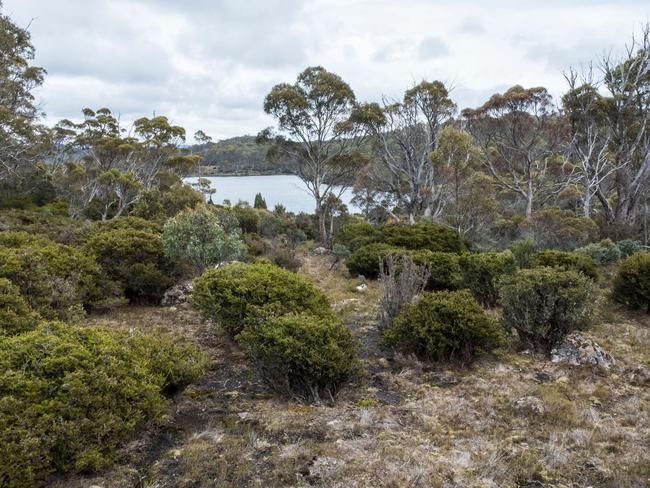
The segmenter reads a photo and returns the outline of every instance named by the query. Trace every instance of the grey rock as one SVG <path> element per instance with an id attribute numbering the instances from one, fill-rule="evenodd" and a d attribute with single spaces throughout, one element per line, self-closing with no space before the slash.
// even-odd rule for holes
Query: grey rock
<path id="1" fill-rule="evenodd" d="M 615 364 L 614 358 L 605 350 L 594 341 L 585 337 L 578 333 L 572 333 L 566 337 L 562 343 L 551 351 L 551 361 L 555 363 L 562 363 L 574 365 L 591 365 L 606 370 L 611 369 Z"/>
<path id="2" fill-rule="evenodd" d="M 368 288 L 368 286 L 364 283 L 361 284 L 355 287 L 355 291 L 359 293 L 363 293 L 367 292 Z"/>
<path id="3" fill-rule="evenodd" d="M 516 400 L 513 405 L 515 410 L 520 413 L 536 415 L 541 415 L 545 413 L 546 409 L 544 402 L 540 398 L 533 396 L 526 396 Z"/>
<path id="4" fill-rule="evenodd" d="M 313 250 L 313 254 L 316 255 L 325 255 L 329 253 L 329 251 L 324 247 L 318 247 Z"/>
<path id="5" fill-rule="evenodd" d="M 624 371 L 625 378 L 627 382 L 635 386 L 645 386 L 650 385 L 650 369 L 642 365 L 639 365 L 633 368 L 629 368 Z"/>
<path id="6" fill-rule="evenodd" d="M 173 307 L 187 303 L 193 290 L 193 284 L 191 280 L 176 284 L 165 292 L 160 305 Z"/>

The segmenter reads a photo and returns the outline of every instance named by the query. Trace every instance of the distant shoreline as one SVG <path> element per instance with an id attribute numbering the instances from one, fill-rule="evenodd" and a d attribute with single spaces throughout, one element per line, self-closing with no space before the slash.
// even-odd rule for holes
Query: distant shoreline
<path id="1" fill-rule="evenodd" d="M 202 166 L 200 170 L 200 176 L 197 171 L 185 176 L 186 178 L 199 177 L 213 177 L 211 176 L 226 177 L 251 176 L 264 176 L 287 175 L 295 176 L 295 173 L 280 172 L 272 171 L 250 171 L 228 172 L 219 172 L 214 166 Z"/>

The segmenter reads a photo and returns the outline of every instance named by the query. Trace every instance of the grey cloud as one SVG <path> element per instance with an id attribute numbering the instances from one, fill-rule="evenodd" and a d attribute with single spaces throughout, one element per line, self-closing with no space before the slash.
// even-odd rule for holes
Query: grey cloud
<path id="1" fill-rule="evenodd" d="M 448 47 L 445 42 L 438 38 L 434 37 L 430 37 L 421 41 L 418 47 L 418 52 L 419 58 L 425 60 L 437 58 L 448 55 L 450 51 Z"/>

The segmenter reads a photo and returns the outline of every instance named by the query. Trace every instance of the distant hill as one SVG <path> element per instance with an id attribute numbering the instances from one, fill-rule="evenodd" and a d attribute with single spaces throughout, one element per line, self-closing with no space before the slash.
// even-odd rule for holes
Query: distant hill
<path id="1" fill-rule="evenodd" d="M 204 158 L 201 164 L 205 167 L 205 174 L 216 175 L 285 174 L 296 174 L 295 165 L 290 161 L 279 161 L 269 162 L 266 158 L 266 153 L 269 145 L 257 145 L 255 137 L 246 135 L 222 140 L 216 143 L 211 143 L 203 145 L 195 145 L 190 148 L 194 154 L 203 154 Z"/>

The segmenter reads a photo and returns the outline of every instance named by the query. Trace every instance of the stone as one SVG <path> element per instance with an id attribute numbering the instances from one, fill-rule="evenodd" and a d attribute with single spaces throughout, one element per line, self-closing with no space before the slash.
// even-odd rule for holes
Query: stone
<path id="1" fill-rule="evenodd" d="M 165 292 L 161 301 L 161 305 L 171 307 L 173 307 L 187 303 L 193 290 L 193 285 L 192 281 L 184 281 L 173 286 Z"/>
<path id="2" fill-rule="evenodd" d="M 544 414 L 546 410 L 544 403 L 540 398 L 533 396 L 526 396 L 516 400 L 513 405 L 515 410 L 518 412 L 527 414 L 540 415 Z"/>
<path id="3" fill-rule="evenodd" d="M 604 370 L 610 370 L 615 364 L 615 360 L 611 355 L 594 341 L 585 337 L 578 333 L 572 333 L 566 337 L 562 343 L 551 351 L 551 361 L 554 363 L 563 363 L 577 366 L 582 365 L 589 365 L 597 367 Z"/>
<path id="4" fill-rule="evenodd" d="M 637 386 L 643 386 L 650 385 L 650 369 L 642 365 L 637 366 L 632 368 L 627 368 L 624 372 L 625 377 L 626 381 L 632 385 Z"/>
<path id="5" fill-rule="evenodd" d="M 364 293 L 368 291 L 368 286 L 364 283 L 361 284 L 355 287 L 355 291 L 358 293 Z"/>
<path id="6" fill-rule="evenodd" d="M 325 255 L 329 253 L 329 252 L 326 248 L 321 246 L 314 249 L 313 252 L 314 255 Z"/>

